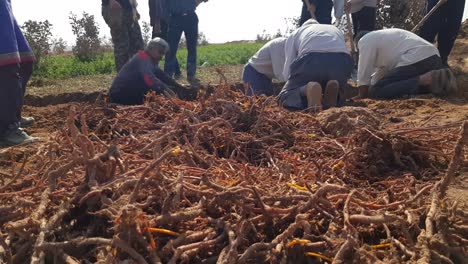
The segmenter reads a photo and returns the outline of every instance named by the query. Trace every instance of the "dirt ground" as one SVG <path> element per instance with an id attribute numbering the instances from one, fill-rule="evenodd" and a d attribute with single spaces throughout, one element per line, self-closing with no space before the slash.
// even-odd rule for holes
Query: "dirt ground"
<path id="1" fill-rule="evenodd" d="M 451 55 L 449 63 L 456 75 L 460 92 L 458 96 L 442 99 L 431 96 L 419 96 L 414 98 L 384 101 L 364 100 L 355 105 L 364 106 L 380 114 L 386 118 L 388 126 L 406 128 L 428 126 L 438 126 L 468 119 L 468 38 L 458 39 Z M 92 102 L 100 96 L 103 91 L 100 87 L 97 92 L 77 92 L 55 95 L 37 91 L 26 97 L 25 115 L 32 116 L 38 121 L 36 125 L 28 130 L 29 133 L 46 141 L 51 132 L 55 131 L 63 126 L 65 118 L 71 105 L 78 106 L 80 102 Z M 456 184 L 452 185 L 450 193 L 454 199 L 460 200 L 461 204 L 468 204 L 468 168 L 465 168 L 466 172 L 458 177 Z M 239 67 L 226 67 L 220 69 L 227 71 L 228 81 L 236 81 L 236 75 L 240 77 Z M 215 83 L 219 81 L 220 77 L 208 70 L 205 74 Z M 0 155 L 7 155 L 10 149 L 0 150 Z"/>
<path id="2" fill-rule="evenodd" d="M 24 116 L 33 116 L 37 121 L 33 127 L 26 129 L 33 136 L 40 138 L 40 141 L 29 145 L 0 149 L 0 199 L 4 199 L 5 205 L 0 204 L 0 210 L 14 210 L 10 208 L 15 202 L 26 204 L 29 209 L 14 211 L 11 216 L 0 214 L 0 261 L 2 260 L 2 230 L 19 234 L 7 241 L 12 245 L 11 253 L 16 253 L 16 263 L 21 263 L 20 260 L 23 260 L 19 255 L 28 253 L 28 255 L 37 260 L 40 258 L 50 260 L 52 255 L 39 255 L 38 248 L 45 252 L 52 252 L 51 248 L 47 251 L 44 240 L 57 239 L 57 241 L 77 238 L 76 234 L 99 234 L 106 238 L 112 237 L 107 231 L 97 230 L 100 222 L 95 226 L 85 221 L 89 225 L 87 230 L 83 227 L 68 236 L 60 232 L 58 227 L 53 234 L 38 232 L 43 230 L 38 219 L 34 219 L 45 199 L 40 198 L 40 191 L 30 197 L 27 195 L 23 198 L 21 194 L 34 193 L 34 190 L 44 190 L 44 176 L 46 173 L 43 171 L 46 164 L 56 165 L 52 159 L 60 160 L 61 164 L 65 164 L 67 161 L 65 153 L 70 156 L 78 154 L 75 148 L 80 149 L 80 142 L 70 147 L 74 133 L 72 128 L 76 125 L 87 138 L 87 126 L 89 126 L 90 134 L 96 133 L 99 137 L 91 140 L 95 148 L 101 150 L 113 141 L 101 135 L 106 135 L 106 131 L 101 132 L 107 128 L 102 124 L 122 117 L 128 126 L 120 127 L 117 123 L 112 124 L 121 137 L 126 139 L 119 142 L 128 163 L 130 160 L 136 164 L 152 161 L 148 157 L 152 156 L 144 151 L 155 136 L 165 142 L 162 138 L 171 137 L 169 125 L 178 127 L 177 134 L 172 136 L 176 143 L 189 141 L 185 136 L 192 136 L 194 141 L 197 138 L 197 146 L 205 151 L 201 158 L 191 152 L 197 152 L 192 149 L 190 151 L 180 150 L 177 145 L 170 153 L 177 155 L 181 151 L 182 153 L 191 153 L 192 158 L 187 158 L 187 163 L 172 160 L 164 169 L 168 171 L 189 166 L 195 167 L 193 164 L 198 164 L 200 168 L 191 168 L 194 176 L 189 176 L 197 180 L 205 182 L 204 178 L 197 177 L 201 174 L 197 170 L 206 169 L 206 163 L 219 162 L 219 167 L 210 172 L 214 183 L 206 184 L 216 191 L 234 190 L 239 185 L 255 182 L 254 187 L 249 185 L 250 196 L 245 199 L 249 204 L 251 201 L 256 208 L 252 209 L 258 217 L 252 217 L 262 223 L 258 226 L 259 229 L 274 223 L 269 217 L 276 217 L 275 214 L 284 214 L 289 208 L 279 208 L 282 202 L 263 204 L 262 200 L 268 200 L 278 196 L 264 196 L 266 191 L 281 195 L 292 194 L 285 191 L 286 183 L 296 182 L 289 186 L 294 186 L 304 192 L 305 187 L 298 186 L 306 182 L 324 178 L 322 174 L 322 165 L 330 168 L 323 170 L 331 175 L 333 182 L 347 184 L 355 189 L 361 185 L 376 187 L 374 195 L 372 190 L 368 192 L 370 198 L 373 195 L 379 197 L 382 193 L 387 193 L 378 186 L 398 182 L 398 184 L 413 184 L 410 186 L 419 188 L 410 191 L 414 195 L 415 190 L 428 187 L 425 183 L 433 184 L 444 175 L 452 155 L 460 125 L 468 120 L 468 38 L 458 39 L 449 63 L 455 72 L 460 90 L 459 95 L 446 98 L 436 98 L 429 95 L 396 100 L 378 101 L 369 99 L 350 103 L 351 106 L 363 107 L 346 109 L 342 111 L 361 113 L 365 124 L 372 124 L 374 122 L 380 125 L 371 126 L 373 131 L 366 130 L 371 134 L 371 138 L 387 141 L 380 138 L 388 135 L 387 131 L 399 132 L 388 139 L 396 145 L 391 145 L 391 148 L 405 147 L 397 144 L 403 144 L 402 141 L 422 149 L 409 150 L 408 159 L 399 161 L 402 164 L 398 169 L 387 169 L 384 153 L 373 152 L 373 153 L 360 152 L 353 148 L 342 156 L 330 152 L 337 151 L 326 148 L 321 150 L 323 154 L 311 148 L 321 144 L 330 144 L 345 149 L 354 143 L 351 140 L 359 140 L 348 134 L 359 128 L 351 126 L 343 130 L 335 130 L 332 128 L 328 132 L 325 124 L 321 128 L 309 128 L 306 125 L 310 123 L 315 125 L 325 119 L 328 114 L 333 115 L 336 110 L 327 110 L 326 113 L 318 115 L 315 113 L 291 113 L 268 104 L 268 99 L 244 100 L 240 102 L 229 101 L 229 96 L 210 102 L 208 98 L 206 102 L 202 100 L 199 105 L 184 104 L 182 101 L 174 103 L 164 101 L 165 105 L 150 104 L 134 111 L 142 113 L 141 120 L 131 114 L 127 108 L 110 108 L 102 106 L 103 103 L 102 87 L 97 89 L 87 89 L 86 92 L 73 92 L 67 94 L 50 94 L 46 92 L 37 91 L 26 96 L 26 106 L 24 107 Z M 282 224 L 277 224 L 275 219 L 275 229 L 269 234 L 268 228 L 262 229 L 266 234 L 253 238 L 245 235 L 244 240 L 236 241 L 227 230 L 229 229 L 229 224 L 224 225 L 226 236 L 219 235 L 217 238 L 208 235 L 204 241 L 213 241 L 214 244 L 221 238 L 229 242 L 225 249 L 219 245 L 225 245 L 225 242 L 211 245 L 209 252 L 191 251 L 186 256 L 175 250 L 172 257 L 165 255 L 167 238 L 157 241 L 158 247 L 165 246 L 160 252 L 163 259 L 176 263 L 179 258 L 174 255 L 180 254 L 181 263 L 210 263 L 208 259 L 221 256 L 229 263 L 228 259 L 251 260 L 244 263 L 263 263 L 264 259 L 257 262 L 247 257 L 255 258 L 263 254 L 247 254 L 252 246 L 254 249 L 257 244 L 263 244 L 258 241 L 272 241 L 271 243 L 287 235 L 290 237 L 293 235 L 300 236 L 300 232 L 293 232 L 285 235 L 287 229 L 294 225 L 299 225 L 300 215 L 293 217 L 292 220 L 286 217 L 295 214 L 289 213 L 277 221 Z M 466 212 L 468 208 L 468 151 L 465 145 L 465 152 L 461 152 L 462 161 L 459 170 L 456 171 L 454 181 L 450 184 L 446 204 L 453 204 L 454 201 L 462 212 L 462 222 L 466 222 Z M 53 199 L 67 201 L 72 198 L 67 198 L 67 191 L 79 193 L 82 187 L 78 187 L 81 176 L 75 178 L 75 175 L 81 175 L 78 169 L 72 173 L 65 173 L 67 180 L 56 183 L 64 189 L 49 193 Z M 406 254 L 392 252 L 392 257 L 385 255 L 386 253 L 363 253 L 363 248 L 358 249 L 364 255 L 369 254 L 368 264 L 378 260 L 386 263 L 397 263 L 420 254 L 419 252 L 411 252 L 411 249 L 407 252 L 400 246 L 400 250 Z M 180 229 L 180 232 L 188 230 L 204 233 L 203 228 L 210 226 L 213 218 L 223 213 L 215 210 L 207 213 L 211 216 L 204 219 L 197 217 L 193 221 L 187 221 L 182 226 L 170 225 L 173 228 Z M 49 220 L 58 226 L 56 215 L 48 210 L 56 210 L 59 219 L 65 215 L 64 219 L 70 221 L 70 226 L 75 221 L 83 221 L 76 210 L 81 210 L 81 207 L 75 210 L 70 209 L 70 213 L 60 214 L 59 203 L 56 202 L 48 207 L 42 214 L 50 217 Z M 112 259 L 115 261 L 132 257 L 138 259 L 142 256 L 147 260 L 152 258 L 151 253 L 148 255 L 141 249 L 135 252 L 121 245 L 117 254 L 117 246 L 113 253 L 108 251 L 107 260 Z M 366 243 L 380 243 L 385 230 L 377 228 L 372 223 L 365 227 L 369 227 L 371 232 L 363 228 L 355 230 Z M 271 263 L 279 263 L 282 255 L 285 258 L 287 254 L 289 263 L 318 263 L 298 257 L 296 260 L 291 262 L 290 256 L 294 260 L 296 253 L 287 251 L 278 246 L 271 250 L 271 254 L 266 253 L 265 258 L 277 258 L 278 262 L 270 260 Z M 346 243 L 352 240 L 346 240 L 346 236 L 332 236 L 333 242 L 327 242 L 335 247 L 329 245 L 323 254 L 340 257 L 340 252 L 346 249 Z M 245 216 L 242 207 L 236 207 L 231 215 L 223 220 L 232 223 L 239 220 L 237 227 L 241 230 L 248 225 L 238 219 L 244 219 Z M 25 171 L 28 172 L 28 180 L 15 182 L 9 187 L 1 187 L 8 182 L 11 184 L 10 178 L 21 173 L 21 165 L 27 157 Z M 165 192 L 167 188 L 178 188 L 182 176 L 162 174 L 162 178 L 174 180 L 164 188 L 154 187 L 161 192 Z M 276 183 L 278 186 L 271 184 L 272 180 L 264 177 L 268 177 L 268 173 L 262 174 L 263 170 L 276 170 L 280 175 L 296 175 L 286 179 L 280 176 Z M 185 192 L 190 193 L 192 191 L 203 197 L 197 197 L 201 205 L 206 197 L 212 199 L 206 189 L 193 191 L 194 184 L 188 186 Z M 339 193 L 333 197 L 340 196 L 337 203 L 332 205 L 341 209 L 344 206 L 343 211 L 346 212 L 347 204 L 350 203 L 352 192 L 348 196 L 341 197 Z M 124 215 L 115 218 L 113 222 L 117 224 L 113 227 L 114 236 L 118 233 L 122 236 L 123 232 L 118 231 L 126 222 Z M 330 159 L 326 163 L 313 165 L 318 167 L 318 171 L 310 168 L 311 164 L 301 163 L 302 161 L 313 160 L 320 157 L 326 160 L 323 156 Z M 267 106 L 256 110 L 258 113 L 252 119 L 244 114 L 248 112 L 245 109 L 256 109 L 255 102 L 261 102 Z M 186 204 L 195 204 L 193 198 L 181 195 L 179 203 L 187 206 L 181 209 L 183 211 L 197 206 L 190 207 Z M 143 185 L 141 189 L 147 199 L 147 203 L 156 201 L 153 195 L 159 196 Z M 148 215 L 158 215 L 151 210 L 164 210 L 167 200 L 161 201 L 161 204 L 149 208 Z M 98 254 L 92 255 L 91 252 L 80 252 L 86 255 L 87 261 L 95 261 L 104 257 Z M 253 124 L 265 122 L 276 129 L 274 133 L 264 127 L 252 128 Z M 73 250 L 67 251 L 67 247 L 60 248 L 59 253 L 54 254 L 54 262 L 59 255 L 65 259 L 69 256 L 63 252 L 73 252 Z M 190 134 L 190 129 L 202 127 L 207 123 L 214 125 L 201 132 L 201 128 L 194 135 Z M 419 204 L 421 207 L 429 209 L 431 196 L 423 194 L 425 201 Z M 351 166 L 343 171 L 344 174 L 338 177 L 334 170 L 340 166 Z M 363 205 L 371 207 L 360 211 L 362 214 L 371 212 L 377 204 L 367 203 Z M 120 200 L 120 198 L 132 200 L 133 193 L 120 196 L 119 200 L 114 200 L 114 209 Z M 27 225 L 34 223 L 34 226 L 25 231 L 23 229 L 19 231 L 10 227 L 18 225 L 26 228 Z M 357 157 L 349 157 L 349 161 L 347 155 L 355 150 L 363 159 L 356 161 Z M 244 254 L 232 253 L 233 245 L 239 245 L 239 250 L 244 249 Z M 444 256 L 439 256 L 438 254 L 447 253 L 443 250 L 432 256 L 442 263 Z M 79 118 L 70 117 L 70 112 L 77 111 L 84 114 Z M 109 197 L 119 196 L 120 191 L 104 189 L 110 192 Z M 386 177 L 383 179 L 367 178 L 365 176 L 381 174 Z M 89 217 L 95 217 L 94 214 L 108 214 L 110 212 L 96 211 L 86 215 Z M 440 153 L 444 158 L 432 158 L 429 160 L 429 154 Z M 93 191 L 79 197 L 80 205 L 83 199 L 93 199 L 88 197 Z M 427 152 L 428 154 L 419 160 L 419 154 L 411 154 L 413 152 Z M 211 79 L 216 84 L 221 78 L 213 73 Z M 288 164 L 285 159 L 294 155 L 294 164 Z M 31 236 L 38 241 L 34 245 L 26 242 Z M 317 141 L 317 145 L 308 145 L 305 141 L 301 143 L 301 140 Z M 327 212 L 316 213 L 321 216 L 325 215 L 334 220 L 333 213 L 332 216 Z M 144 207 L 144 199 L 140 195 L 138 206 Z M 361 147 L 372 145 L 372 139 L 368 139 Z M 396 234 L 394 225 L 386 228 L 392 229 L 386 233 Z M 459 253 L 450 256 L 452 260 L 460 260 Z M 389 200 L 394 195 L 406 195 L 403 191 L 397 194 L 388 193 Z M 346 227 L 346 220 L 344 226 L 337 226 L 335 233 L 340 233 L 339 230 Z M 168 192 L 167 197 L 179 194 L 178 191 Z M 263 142 L 268 142 L 274 146 L 271 151 Z M 214 115 L 216 119 L 204 119 L 207 115 Z M 223 174 L 220 171 L 227 168 L 231 172 Z M 379 144 L 376 144 L 376 149 L 386 149 Z M 168 147 L 174 146 L 175 143 L 169 140 Z M 345 163 L 335 163 L 337 160 L 346 160 Z M 456 239 L 461 239 L 461 243 L 466 242 L 466 237 Z M 51 172 L 49 170 L 58 166 L 47 168 L 48 176 Z M 222 202 L 215 199 L 209 201 L 213 203 Z M 166 154 L 156 153 L 154 149 L 152 155 L 158 154 L 164 156 Z M 199 133 L 207 134 L 206 140 Z M 86 169 L 86 179 L 89 180 L 88 170 Z M 421 217 L 426 216 L 427 211 L 421 213 Z M 214 229 L 220 229 L 218 221 Z M 232 198 L 234 194 L 229 194 L 226 199 Z M 64 89 L 73 91 L 73 86 Z M 319 135 L 328 135 L 321 140 Z M 146 263 L 144 259 L 140 259 L 139 263 Z M 196 243 L 188 244 L 191 249 Z M 307 238 L 313 241 L 314 235 Z M 106 240 L 98 243 L 111 243 Z M 400 234 L 399 239 L 406 242 Z M 361 117 L 355 117 L 358 123 Z M 64 146 L 60 146 L 57 142 L 62 142 Z M 338 249 L 335 244 L 342 244 Z M 133 215 L 135 221 L 139 216 Z M 301 148 L 302 143 L 308 146 Z M 284 153 L 278 149 L 286 149 Z M 110 229 L 107 222 L 104 225 Z M 62 228 L 72 228 L 64 225 Z M 214 234 L 218 233 L 208 228 Z M 322 256 L 322 261 L 328 259 Z M 79 253 L 75 252 L 74 259 Z M 419 213 L 420 209 L 413 209 Z M 337 133 L 332 137 L 329 134 Z M 344 142 L 350 145 L 343 146 Z M 406 175 L 404 179 L 399 176 Z M 357 198 L 364 199 L 362 195 Z M 151 119 L 154 123 L 148 123 Z M 236 192 L 244 189 L 236 189 Z M 231 74 L 234 76 L 241 73 Z M 227 80 L 232 81 L 231 77 Z M 34 207 L 40 208 L 33 210 Z M 130 241 L 130 237 L 126 237 Z"/>

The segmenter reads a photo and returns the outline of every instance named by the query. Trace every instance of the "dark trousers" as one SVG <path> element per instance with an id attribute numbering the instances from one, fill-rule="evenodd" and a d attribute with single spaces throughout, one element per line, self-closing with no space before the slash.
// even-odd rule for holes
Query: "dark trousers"
<path id="1" fill-rule="evenodd" d="M 351 75 L 352 69 L 354 64 L 350 55 L 345 53 L 318 53 L 312 52 L 304 55 L 294 61 L 290 67 L 290 76 L 278 97 L 279 104 L 289 109 L 303 109 L 307 108 L 307 101 L 305 97 L 301 95 L 300 88 L 306 85 L 310 82 L 319 82 L 323 90 L 325 90 L 327 82 L 331 80 L 335 80 L 338 81 L 340 88 L 338 101 L 338 105 L 342 105 L 344 102 L 344 90 L 347 85 L 347 81 Z"/>
<path id="2" fill-rule="evenodd" d="M 443 64 L 447 65 L 448 57 L 452 49 L 461 25 L 465 4 L 465 0 L 450 0 L 442 6 L 425 22 L 420 31 L 420 36 L 433 44 L 437 34 L 437 39 L 438 47 Z M 427 13 L 437 4 L 438 0 L 428 0 Z"/>
<path id="3" fill-rule="evenodd" d="M 21 112 L 22 103 L 23 99 L 23 94 L 20 73 L 20 64 L 12 64 L 10 65 L 0 66 L 0 78 L 1 82 L 0 89 L 0 134 L 4 133 L 7 129 L 19 126 L 19 115 Z"/>
<path id="4" fill-rule="evenodd" d="M 396 68 L 391 71 L 374 85 L 369 88 L 369 98 L 390 99 L 397 98 L 409 95 L 413 95 L 430 93 L 430 90 L 426 87 L 419 86 L 419 76 L 433 70 L 439 69 L 443 67 L 441 59 L 439 56 L 435 55 L 413 64 Z"/>
<path id="5" fill-rule="evenodd" d="M 140 50 L 144 48 L 144 45 L 140 27 L 137 21 L 134 20 L 132 11 L 122 9 L 120 13 L 112 15 L 109 6 L 102 6 L 102 14 L 105 21 L 110 28 L 110 31 L 114 48 L 115 65 L 118 72 L 129 59 Z"/>
<path id="6" fill-rule="evenodd" d="M 188 55 L 187 56 L 187 78 L 194 78 L 196 73 L 198 32 L 198 18 L 196 13 L 187 13 L 189 14 L 175 15 L 171 15 L 169 24 L 167 40 L 170 48 L 169 52 L 166 54 L 164 70 L 168 75 L 172 77 L 176 71 L 177 65 L 178 63 L 176 57 L 177 52 L 182 33 L 184 33 L 186 41 Z"/>
<path id="7" fill-rule="evenodd" d="M 160 31 L 162 31 L 158 34 L 155 34 L 153 30 L 152 37 L 153 38 L 158 37 L 163 39 L 167 41 L 168 28 L 169 26 L 167 22 L 163 20 L 161 20 L 160 23 Z M 181 75 L 181 72 L 179 63 L 176 57 L 176 64 L 175 75 Z"/>
<path id="8" fill-rule="evenodd" d="M 247 95 L 259 95 L 264 94 L 268 96 L 273 95 L 274 91 L 273 86 L 272 79 L 265 75 L 259 72 L 253 67 L 248 63 L 244 66 L 243 75 L 243 82 L 248 86 Z"/>
<path id="9" fill-rule="evenodd" d="M 357 12 L 352 14 L 353 28 L 354 32 L 354 36 L 360 31 L 372 31 L 375 29 L 376 21 L 376 8 L 370 7 L 364 7 L 359 11 Z"/>
<path id="10" fill-rule="evenodd" d="M 21 89 L 20 106 L 17 110 L 17 114 L 18 120 L 21 120 L 21 117 L 22 107 L 24 103 L 24 98 L 27 84 L 32 74 L 33 70 L 33 62 L 26 62 L 20 64 L 20 71 Z"/>
<path id="11" fill-rule="evenodd" d="M 320 24 L 331 24 L 332 20 L 331 12 L 333 7 L 333 3 L 332 0 L 306 0 L 304 1 L 309 1 L 311 5 L 315 5 L 316 9 L 315 13 L 316 19 Z M 311 18 L 310 13 L 307 9 L 307 7 L 305 3 L 304 2 L 302 9 L 301 15 L 299 23 L 300 27 L 306 21 Z"/>

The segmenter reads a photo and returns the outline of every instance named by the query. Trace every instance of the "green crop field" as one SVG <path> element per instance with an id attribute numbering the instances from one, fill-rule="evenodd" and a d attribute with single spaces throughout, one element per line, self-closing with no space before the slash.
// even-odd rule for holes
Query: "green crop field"
<path id="1" fill-rule="evenodd" d="M 33 74 L 36 78 L 57 79 L 63 79 L 81 76 L 85 76 L 105 74 L 110 74 L 114 72 L 114 61 L 112 53 L 105 53 L 93 61 L 89 62 L 82 62 L 71 55 L 54 55 L 43 58 L 41 62 L 41 66 L 36 69 Z M 234 43 L 232 44 L 212 44 L 198 47 L 198 53 L 197 64 L 209 66 L 226 65 L 240 65 L 245 64 L 248 60 L 264 43 Z M 185 69 L 187 53 L 187 49 L 179 49 L 177 56 L 181 67 Z"/>

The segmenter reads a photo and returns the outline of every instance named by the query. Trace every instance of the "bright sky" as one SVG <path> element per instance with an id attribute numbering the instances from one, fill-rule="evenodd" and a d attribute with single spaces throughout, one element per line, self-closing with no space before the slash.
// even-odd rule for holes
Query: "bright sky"
<path id="1" fill-rule="evenodd" d="M 253 40 L 265 30 L 268 34 L 274 34 L 279 28 L 283 33 L 287 28 L 285 19 L 300 15 L 302 2 L 298 0 L 210 0 L 206 3 L 202 3 L 196 10 L 199 17 L 199 30 L 205 34 L 209 42 L 216 43 L 238 40 Z M 47 19 L 53 26 L 52 34 L 66 40 L 69 45 L 73 44 L 75 39 L 70 26 L 68 17 L 71 11 L 80 16 L 84 11 L 95 16 L 100 28 L 101 35 L 110 36 L 110 32 L 101 15 L 101 0 L 80 0 L 76 1 L 62 0 L 12 0 L 14 14 L 20 24 L 28 20 L 42 21 Z M 148 7 L 146 0 L 140 0 L 138 10 L 141 15 L 141 21 L 149 22 Z M 465 5 L 464 20 L 468 18 L 468 0 Z"/>

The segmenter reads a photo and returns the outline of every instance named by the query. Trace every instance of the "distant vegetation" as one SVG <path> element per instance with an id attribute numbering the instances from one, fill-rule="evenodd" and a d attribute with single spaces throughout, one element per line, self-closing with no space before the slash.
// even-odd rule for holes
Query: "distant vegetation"
<path id="1" fill-rule="evenodd" d="M 64 78 L 68 78 L 87 75 L 104 74 L 109 74 L 115 72 L 114 67 L 114 62 L 113 53 L 107 52 L 97 56 L 94 60 L 88 61 L 81 61 L 71 54 L 67 54 L 49 55 L 42 58 L 41 67 L 36 68 L 33 74 L 35 77 L 59 79 Z M 234 43 L 230 44 L 212 44 L 198 47 L 198 59 L 197 63 L 199 66 L 232 65 L 245 64 L 248 60 L 264 43 Z M 182 68 L 185 68 L 187 53 L 187 49 L 179 49 L 177 56 Z"/>

